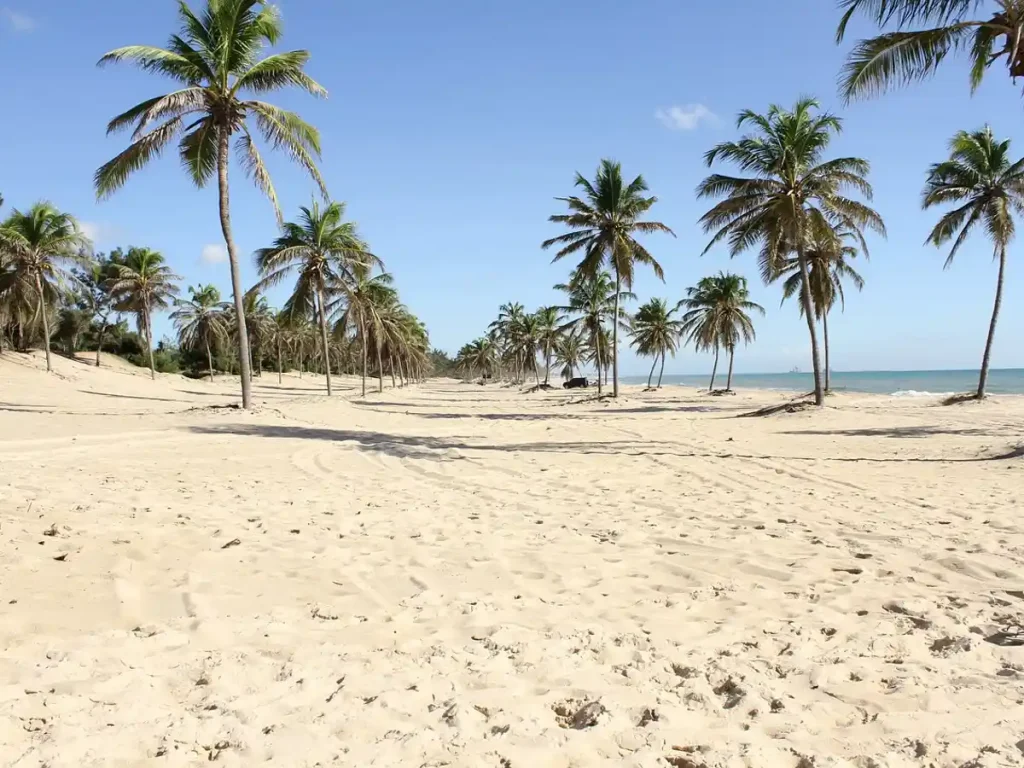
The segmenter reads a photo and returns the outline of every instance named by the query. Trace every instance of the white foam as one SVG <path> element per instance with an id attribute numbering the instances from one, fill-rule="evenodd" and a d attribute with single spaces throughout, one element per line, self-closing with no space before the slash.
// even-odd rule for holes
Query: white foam
<path id="1" fill-rule="evenodd" d="M 935 392 L 911 390 L 902 390 L 891 393 L 891 396 L 896 397 L 948 397 L 954 395 L 954 392 Z"/>

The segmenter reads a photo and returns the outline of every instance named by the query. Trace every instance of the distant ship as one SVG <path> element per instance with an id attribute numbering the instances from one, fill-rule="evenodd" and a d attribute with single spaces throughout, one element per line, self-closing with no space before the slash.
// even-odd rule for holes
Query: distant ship
<path id="1" fill-rule="evenodd" d="M 792 374 L 797 374 L 802 373 L 801 369 L 798 367 L 794 367 L 788 372 Z"/>

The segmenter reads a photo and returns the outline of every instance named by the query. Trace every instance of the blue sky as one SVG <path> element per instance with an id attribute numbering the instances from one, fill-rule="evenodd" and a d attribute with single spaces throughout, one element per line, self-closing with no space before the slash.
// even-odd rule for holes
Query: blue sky
<path id="1" fill-rule="evenodd" d="M 321 128 L 324 147 L 322 169 L 334 198 L 348 201 L 349 214 L 395 276 L 404 300 L 428 324 L 434 345 L 452 351 L 482 331 L 504 301 L 518 300 L 532 308 L 560 300 L 550 286 L 565 279 L 570 264 L 553 264 L 538 244 L 559 231 L 545 220 L 561 210 L 553 197 L 571 193 L 575 170 L 591 176 L 601 157 L 619 159 L 630 176 L 642 172 L 659 201 L 652 212 L 676 231 L 678 238 L 652 237 L 646 242 L 665 268 L 666 284 L 643 272 L 634 289 L 642 299 L 656 295 L 676 300 L 702 276 L 726 269 L 745 274 L 768 314 L 757 322 L 758 342 L 737 356 L 737 372 L 809 369 L 807 333 L 794 305 L 779 306 L 779 289 L 760 285 L 753 254 L 732 260 L 722 251 L 699 257 L 707 240 L 696 223 L 708 204 L 696 200 L 692 190 L 706 173 L 701 154 L 716 142 L 734 137 L 736 112 L 812 94 L 845 119 L 845 131 L 833 151 L 870 159 L 876 206 L 888 222 L 889 240 L 871 239 L 871 261 L 859 265 L 868 285 L 830 325 L 835 370 L 955 368 L 978 367 L 993 298 L 996 268 L 985 240 L 973 241 L 943 273 L 944 254 L 922 244 L 937 214 L 920 212 L 920 193 L 927 165 L 942 158 L 952 133 L 990 123 L 1024 155 L 1020 91 L 999 71 L 971 98 L 964 64 L 955 61 L 932 81 L 844 108 L 836 94 L 836 79 L 848 47 L 833 44 L 838 14 L 831 0 L 736 0 L 724 16 L 719 4 L 653 0 L 523 0 L 515 4 L 488 0 L 352 0 L 280 0 L 286 23 L 284 47 L 311 50 L 309 72 L 331 91 L 325 102 L 294 92 L 275 97 Z M 213 188 L 196 191 L 169 152 L 108 201 L 96 202 L 90 183 L 94 170 L 124 147 L 128 136 L 105 137 L 105 122 L 137 101 L 168 91 L 168 82 L 125 66 L 97 69 L 94 62 L 110 48 L 136 43 L 163 45 L 176 24 L 173 0 L 104 0 L 102 7 L 79 0 L 0 0 L 0 81 L 9 109 L 0 126 L 0 188 L 11 208 L 48 198 L 83 221 L 102 251 L 129 243 L 157 248 L 189 283 L 213 283 L 229 294 Z M 277 233 L 272 210 L 235 170 L 231 212 L 247 285 L 255 280 L 250 254 Z M 1022 247 L 1013 247 L 994 366 L 1024 368 Z M 269 160 L 286 217 L 311 198 L 312 184 L 281 156 Z M 710 369 L 710 359 L 686 351 L 667 364 L 667 373 L 697 373 Z M 646 373 L 648 365 L 624 353 L 622 373 Z M 165 316 L 156 330 L 171 331 Z"/>

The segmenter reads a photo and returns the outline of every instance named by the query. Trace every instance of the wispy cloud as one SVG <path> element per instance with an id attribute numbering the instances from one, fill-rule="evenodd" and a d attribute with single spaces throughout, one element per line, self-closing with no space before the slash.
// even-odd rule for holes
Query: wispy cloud
<path id="1" fill-rule="evenodd" d="M 203 264 L 212 265 L 228 262 L 228 255 L 225 246 L 217 244 L 210 244 L 203 247 L 200 258 Z"/>
<path id="2" fill-rule="evenodd" d="M 35 20 L 31 17 L 8 7 L 2 7 L 0 10 L 0 17 L 13 31 L 23 33 L 32 31 L 36 26 Z"/>
<path id="3" fill-rule="evenodd" d="M 687 105 L 664 107 L 656 110 L 655 117 L 666 127 L 672 130 L 687 131 L 695 130 L 703 123 L 714 123 L 719 119 L 709 108 L 702 104 L 689 104 Z"/>
<path id="4" fill-rule="evenodd" d="M 98 245 L 111 242 L 117 239 L 120 235 L 120 230 L 115 226 L 104 222 L 80 221 L 79 226 L 82 232 L 94 245 Z"/>

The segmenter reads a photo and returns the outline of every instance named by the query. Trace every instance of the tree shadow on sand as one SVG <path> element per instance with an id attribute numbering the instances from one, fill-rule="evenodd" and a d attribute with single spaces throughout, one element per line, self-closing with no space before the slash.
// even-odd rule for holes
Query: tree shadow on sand
<path id="1" fill-rule="evenodd" d="M 368 431 L 358 431 L 286 425 L 226 424 L 186 427 L 192 433 L 210 435 L 231 435 L 283 439 L 301 439 L 331 442 L 353 443 L 363 450 L 382 453 L 399 458 L 440 461 L 465 460 L 458 452 L 561 453 L 630 456 L 672 456 L 680 458 L 708 458 L 726 460 L 776 460 L 817 462 L 930 463 L 965 463 L 1002 460 L 1024 457 L 1024 444 L 1002 454 L 967 458 L 908 457 L 904 458 L 872 457 L 777 456 L 689 450 L 677 444 L 649 441 L 572 442 L 568 441 L 496 444 L 481 442 L 467 442 L 465 438 L 390 434 Z"/>

